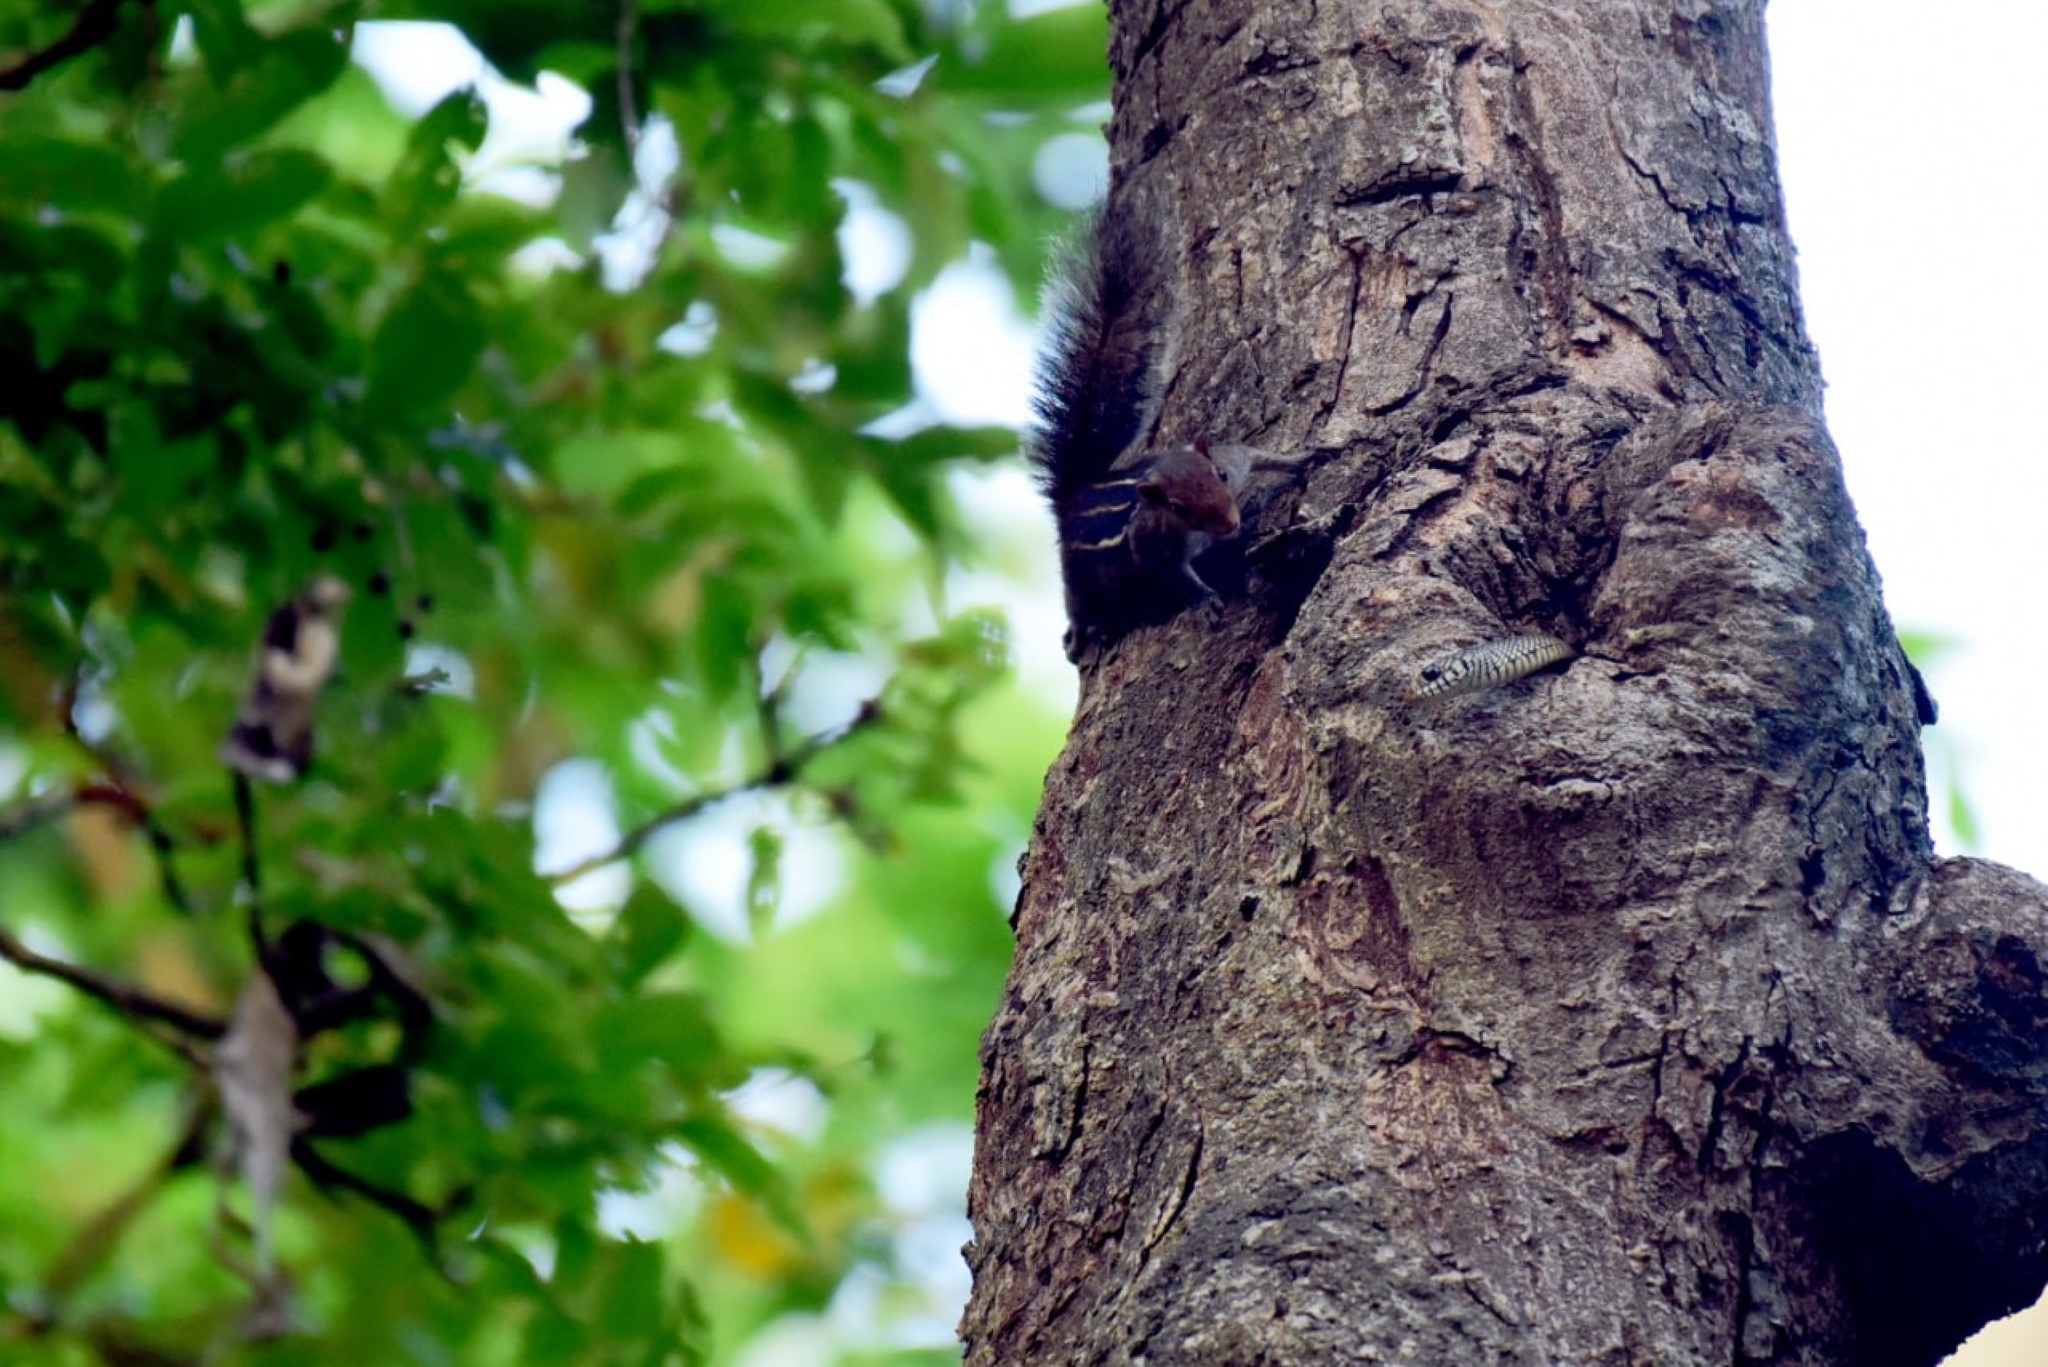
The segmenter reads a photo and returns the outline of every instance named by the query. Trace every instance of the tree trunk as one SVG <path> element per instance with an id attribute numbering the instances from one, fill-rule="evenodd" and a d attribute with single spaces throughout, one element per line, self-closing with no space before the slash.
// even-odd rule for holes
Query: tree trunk
<path id="1" fill-rule="evenodd" d="M 1050 775 L 1017 913 L 1018 959 L 985 1045 L 965 1336 L 969 1363 L 1929 1364 L 2046 1279 L 2043 976 L 2048 890 L 2016 872 L 1930 855 L 1912 674 L 1894 637 L 1824 429 L 1773 164 L 1761 2 L 1561 0 L 1503 6 L 1478 0 L 1135 0 L 1113 6 L 1113 209 L 1168 224 L 1185 328 L 1161 441 L 1206 436 L 1302 453 L 1301 472 L 1247 522 L 1241 588 L 1219 623 L 1194 614 L 1126 638 L 1088 671 L 1070 743 Z M 1465 697 L 1414 702 L 1420 667 L 1464 645 L 1534 631 L 1563 637 L 1580 652 L 1566 667 Z"/>

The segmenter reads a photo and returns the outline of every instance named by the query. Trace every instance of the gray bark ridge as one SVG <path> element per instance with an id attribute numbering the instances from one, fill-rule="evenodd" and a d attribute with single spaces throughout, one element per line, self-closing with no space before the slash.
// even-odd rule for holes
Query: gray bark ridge
<path id="1" fill-rule="evenodd" d="M 1257 509 L 1230 613 L 1136 632 L 1088 673 L 1069 745 L 1050 774 L 1017 911 L 1018 959 L 984 1046 L 964 1337 L 969 1363 L 1926 1364 L 2043 1286 L 2048 890 L 2017 872 L 1930 853 L 1911 670 L 1896 642 L 1824 428 L 1774 173 L 1760 3 L 1134 2 L 1113 6 L 1113 205 L 1163 205 L 1180 228 L 1186 327 L 1161 439 L 1206 435 L 1304 453 L 1299 479 Z M 1559 636 L 1580 653 L 1566 665 L 1474 695 L 1417 703 L 1419 667 L 1460 647 L 1528 632 Z"/>

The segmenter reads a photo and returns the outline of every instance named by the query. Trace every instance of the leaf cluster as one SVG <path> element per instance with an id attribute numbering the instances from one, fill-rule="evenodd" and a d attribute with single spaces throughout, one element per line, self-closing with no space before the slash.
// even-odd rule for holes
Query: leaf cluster
<path id="1" fill-rule="evenodd" d="M 0 921 L 0 1073 L 12 1118 L 0 1136 L 0 1349 L 48 1361 L 721 1361 L 774 1316 L 826 1310 L 859 1268 L 915 1303 L 878 1167 L 904 1136 L 969 1115 L 975 1046 L 1008 953 L 999 895 L 1060 721 L 1010 687 L 1001 622 L 947 611 L 947 570 L 977 555 L 947 478 L 1013 449 L 1007 430 L 881 424 L 911 401 L 910 299 L 977 239 L 1027 276 L 1052 217 L 1030 187 L 1033 151 L 1102 92 L 1101 17 L 1091 6 L 1026 21 L 903 0 L 646 0 L 567 6 L 524 0 L 0 0 L 0 239 Z M 276 1209 L 279 1281 L 251 1283 L 238 1256 L 252 1211 L 234 1179 L 209 1051 L 259 963 L 250 921 L 380 949 L 336 956 L 335 974 L 397 971 L 432 1009 L 423 1035 L 380 1005 L 301 1041 L 296 1084 L 404 1074 L 403 1116 L 313 1137 Z M 267 614 L 324 574 L 355 588 L 305 781 L 261 792 L 249 850 L 216 751 L 235 717 Z M 489 61 L 494 89 L 578 85 L 590 102 L 567 153 L 506 153 L 505 102 L 469 86 L 402 114 L 350 52 L 368 20 L 452 23 Z M 891 215 L 911 244 L 900 280 L 868 298 L 846 286 L 853 201 Z M 746 1100 L 760 1086 L 817 1099 L 816 1122 L 777 1124 Z M 600 832 L 575 852 L 550 855 L 538 832 L 561 822 Z M 716 905 L 725 868 L 738 868 L 737 924 Z M 553 876 L 587 854 L 605 867 L 579 882 Z"/>

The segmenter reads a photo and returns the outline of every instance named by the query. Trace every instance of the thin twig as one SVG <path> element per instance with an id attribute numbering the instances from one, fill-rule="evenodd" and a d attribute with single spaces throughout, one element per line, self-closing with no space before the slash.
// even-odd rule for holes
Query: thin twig
<path id="1" fill-rule="evenodd" d="M 113 777 L 110 782 L 81 785 L 76 798 L 81 805 L 96 803 L 117 807 L 139 826 L 148 838 L 158 869 L 160 886 L 167 901 L 180 913 L 190 916 L 194 910 L 189 895 L 176 871 L 172 858 L 177 842 L 157 819 L 150 803 L 134 791 L 128 776 L 118 772 L 109 759 L 102 757 Z"/>
<path id="2" fill-rule="evenodd" d="M 54 821 L 76 805 L 79 799 L 72 791 L 53 790 L 25 800 L 0 813 L 0 839 L 12 838 Z"/>
<path id="3" fill-rule="evenodd" d="M 242 879 L 248 901 L 248 925 L 251 945 L 261 960 L 267 955 L 268 941 L 263 924 L 259 861 L 257 851 L 257 824 L 253 785 L 248 775 L 238 769 L 233 771 L 232 778 L 241 847 Z"/>
<path id="4" fill-rule="evenodd" d="M 69 789 L 57 789 L 29 798 L 0 813 L 0 839 L 12 838 L 38 828 L 79 807 L 100 806 L 116 808 L 147 833 L 160 859 L 165 859 L 175 842 L 155 819 L 147 803 L 118 777 L 102 781 L 82 781 Z M 182 885 L 177 882 L 174 872 L 165 867 L 167 897 L 182 911 L 190 911 Z"/>
<path id="5" fill-rule="evenodd" d="M 27 972 L 58 979 L 129 1017 L 162 1023 L 189 1036 L 217 1040 L 227 1029 L 224 1021 L 176 1006 L 145 991 L 88 970 L 36 953 L 5 929 L 0 929 L 0 956 Z"/>
<path id="6" fill-rule="evenodd" d="M 434 666 L 420 673 L 401 677 L 394 686 L 394 691 L 403 697 L 415 698 L 434 693 L 450 683 L 453 677 L 445 668 Z"/>
<path id="7" fill-rule="evenodd" d="M 157 819 L 150 801 L 139 792 L 134 770 L 119 757 L 86 737 L 78 728 L 76 707 L 80 684 L 75 677 L 66 691 L 62 707 L 63 729 L 76 746 L 106 772 L 107 781 L 81 784 L 73 795 L 78 804 L 97 803 L 119 807 L 148 835 L 157 864 L 160 886 L 167 901 L 183 915 L 194 915 L 194 906 L 171 858 L 177 842 Z"/>
<path id="8" fill-rule="evenodd" d="M 616 29 L 617 90 L 624 142 L 630 161 L 636 156 L 640 137 L 640 127 L 632 81 L 633 56 L 636 45 L 638 11 L 637 0 L 621 0 Z"/>
<path id="9" fill-rule="evenodd" d="M 781 709 L 784 698 L 783 689 L 796 668 L 793 661 L 790 670 L 770 688 L 757 688 L 755 713 L 763 754 L 772 757 L 781 755 Z"/>
<path id="10" fill-rule="evenodd" d="M 51 46 L 29 54 L 10 66 L 0 70 L 0 91 L 18 91 L 24 89 L 39 75 L 98 46 L 112 36 L 117 27 L 117 13 L 125 0 L 87 0 L 86 4 L 79 10 L 69 30 Z"/>
<path id="11" fill-rule="evenodd" d="M 739 784 L 694 796 L 677 803 L 626 834 L 610 849 L 582 860 L 566 869 L 543 876 L 551 885 L 562 886 L 616 861 L 633 856 L 657 833 L 729 799 L 789 783 L 815 757 L 876 722 L 883 713 L 878 699 L 864 702 L 853 719 L 840 727 L 814 735 L 795 748 L 777 755 L 763 772 Z"/>
<path id="12" fill-rule="evenodd" d="M 175 868 L 172 857 L 176 842 L 157 821 L 152 811 L 145 809 L 142 819 L 142 826 L 149 838 L 158 869 L 160 886 L 166 899 L 175 910 L 189 917 L 194 914 L 194 908 L 187 891 Z"/>
<path id="13" fill-rule="evenodd" d="M 304 1174 L 319 1187 L 345 1190 L 392 1214 L 409 1228 L 431 1259 L 438 1260 L 436 1229 L 439 1221 L 461 1202 L 459 1198 L 448 1209 L 436 1210 L 403 1193 L 389 1190 L 335 1164 L 319 1153 L 303 1135 L 294 1139 L 291 1145 L 291 1155 Z"/>

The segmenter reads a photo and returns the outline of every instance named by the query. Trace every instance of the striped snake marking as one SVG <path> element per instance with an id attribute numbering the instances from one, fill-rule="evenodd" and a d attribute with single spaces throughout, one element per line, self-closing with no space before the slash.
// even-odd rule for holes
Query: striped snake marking
<path id="1" fill-rule="evenodd" d="M 1416 700 L 1441 699 L 1475 693 L 1502 686 L 1573 657 L 1575 651 L 1561 639 L 1545 634 L 1526 634 L 1481 643 L 1438 658 L 1423 667 L 1413 696 Z"/>

